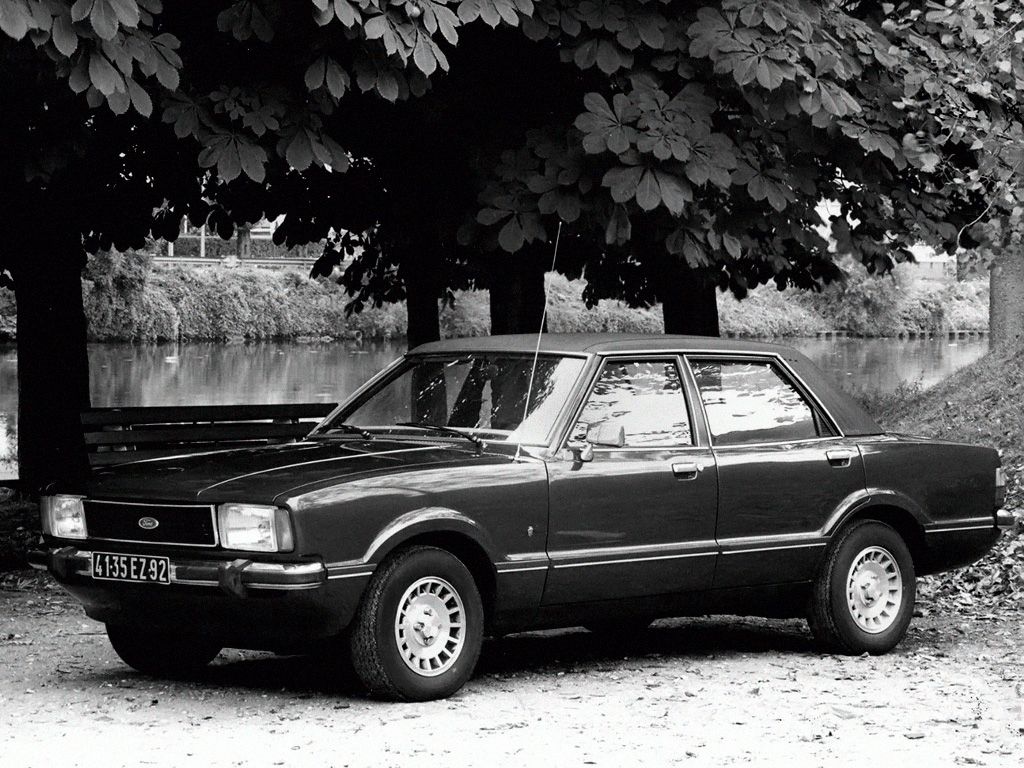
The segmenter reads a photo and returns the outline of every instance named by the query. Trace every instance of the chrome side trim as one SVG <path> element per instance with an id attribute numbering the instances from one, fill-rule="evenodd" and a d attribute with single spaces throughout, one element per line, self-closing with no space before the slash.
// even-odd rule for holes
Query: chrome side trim
<path id="1" fill-rule="evenodd" d="M 512 568 L 498 568 L 496 571 L 497 574 L 518 573 L 522 572 L 543 571 L 548 570 L 549 565 L 542 565 L 540 566 L 536 566 Z"/>
<path id="2" fill-rule="evenodd" d="M 556 569 L 585 567 L 724 555 L 748 554 L 762 552 L 825 547 L 829 542 L 817 533 L 809 534 L 800 533 L 776 536 L 748 537 L 717 541 L 710 540 L 627 547 L 594 548 L 585 550 L 565 550 L 551 553 L 552 562 L 550 567 Z"/>
<path id="3" fill-rule="evenodd" d="M 706 550 L 712 554 L 716 552 L 720 543 L 712 539 L 706 540 L 661 543 L 655 544 L 631 546 L 598 547 L 583 549 L 553 551 L 548 554 L 552 560 L 575 560 L 596 557 L 634 557 L 642 558 L 646 556 L 677 555 L 683 551 L 698 550 Z"/>
<path id="4" fill-rule="evenodd" d="M 760 552 L 823 547 L 828 543 L 826 541 L 819 542 L 773 546 L 728 550 L 724 550 L 720 553 L 724 555 L 747 554 Z"/>
<path id="5" fill-rule="evenodd" d="M 528 563 L 532 561 L 546 563 L 548 559 L 548 554 L 544 551 L 538 551 L 534 552 L 510 553 L 506 556 L 506 560 L 494 563 L 495 566 L 499 566 L 505 563 Z"/>
<path id="6" fill-rule="evenodd" d="M 994 522 L 990 522 L 988 525 L 959 526 L 936 528 L 929 529 L 925 531 L 926 534 L 943 533 L 968 531 L 977 530 L 989 530 L 996 527 Z"/>
<path id="7" fill-rule="evenodd" d="M 327 575 L 327 580 L 336 580 L 371 576 L 374 571 L 364 571 L 360 572 L 342 574 Z"/>
<path id="8" fill-rule="evenodd" d="M 834 442 L 843 438 L 834 436 L 823 437 L 807 438 L 796 440 L 741 443 L 715 446 L 715 452 L 726 452 L 736 449 L 751 448 L 772 447 L 782 445 L 793 445 L 812 444 L 824 442 Z"/>
<path id="9" fill-rule="evenodd" d="M 770 535 L 761 535 L 718 539 L 717 544 L 723 548 L 746 549 L 759 548 L 776 545 L 801 544 L 815 542 L 826 538 L 820 530 L 811 532 L 804 532 Z"/>
<path id="10" fill-rule="evenodd" d="M 976 517 L 963 517 L 952 520 L 936 520 L 931 527 L 925 527 L 925 532 L 938 529 L 938 528 L 951 529 L 961 528 L 967 525 L 971 525 L 978 526 L 984 523 L 984 527 L 989 527 L 994 524 L 993 519 L 991 515 L 980 515 Z"/>
<path id="11" fill-rule="evenodd" d="M 561 569 L 620 564 L 639 562 L 680 559 L 698 557 L 715 556 L 719 553 L 716 551 L 703 552 L 685 553 L 678 554 L 618 559 L 594 561 L 575 563 L 557 563 L 551 566 L 556 569 Z"/>

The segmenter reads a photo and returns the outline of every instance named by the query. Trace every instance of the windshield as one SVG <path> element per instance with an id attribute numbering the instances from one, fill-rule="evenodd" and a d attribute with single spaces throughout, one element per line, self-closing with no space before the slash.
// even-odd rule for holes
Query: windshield
<path id="1" fill-rule="evenodd" d="M 585 363 L 585 359 L 542 355 L 537 360 L 529 407 L 525 408 L 534 355 L 503 353 L 463 353 L 446 357 L 433 356 L 410 361 L 324 425 L 323 433 L 343 424 L 373 432 L 404 435 L 423 434 L 423 430 L 408 426 L 413 423 L 453 428 L 491 440 L 537 445 L 545 445 L 557 417 Z"/>

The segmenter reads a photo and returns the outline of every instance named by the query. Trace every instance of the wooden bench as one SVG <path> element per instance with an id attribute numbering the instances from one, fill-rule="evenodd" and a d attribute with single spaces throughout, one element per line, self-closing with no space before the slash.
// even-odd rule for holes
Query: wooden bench
<path id="1" fill-rule="evenodd" d="M 95 467 L 132 461 L 213 450 L 251 447 L 299 440 L 306 436 L 319 421 L 336 407 L 333 403 L 285 404 L 95 408 L 82 412 L 81 419 L 90 465 Z"/>

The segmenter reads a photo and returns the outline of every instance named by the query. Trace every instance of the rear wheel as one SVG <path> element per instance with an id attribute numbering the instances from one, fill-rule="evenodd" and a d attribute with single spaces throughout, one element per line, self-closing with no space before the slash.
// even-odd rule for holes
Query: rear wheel
<path id="1" fill-rule="evenodd" d="M 221 645 L 203 638 L 178 636 L 170 633 L 139 628 L 125 625 L 107 624 L 106 629 L 109 641 L 117 654 L 125 663 L 138 671 L 151 676 L 177 678 L 195 674 L 210 663 L 220 653 Z"/>
<path id="2" fill-rule="evenodd" d="M 911 619 L 916 593 L 916 583 L 912 558 L 904 540 L 892 527 L 877 521 L 865 520 L 856 522 L 841 532 L 830 547 L 825 564 L 814 585 L 809 622 L 815 637 L 830 651 L 849 654 L 882 654 L 894 648 L 905 635 Z"/>
<path id="3" fill-rule="evenodd" d="M 422 701 L 446 697 L 459 690 L 470 677 L 478 660 L 483 638 L 484 614 L 480 595 L 472 575 L 463 563 L 451 553 L 435 547 L 416 546 L 396 553 L 379 566 L 370 582 L 350 629 L 353 666 L 357 675 L 372 695 L 393 700 Z"/>

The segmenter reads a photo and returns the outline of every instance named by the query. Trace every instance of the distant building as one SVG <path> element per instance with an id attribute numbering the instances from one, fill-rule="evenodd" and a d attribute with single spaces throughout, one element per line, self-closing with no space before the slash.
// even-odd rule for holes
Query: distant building
<path id="1" fill-rule="evenodd" d="M 915 263 L 908 263 L 907 267 L 915 278 L 939 280 L 956 278 L 957 261 L 955 256 L 936 252 L 933 248 L 919 244 L 910 248 L 915 258 Z"/>

